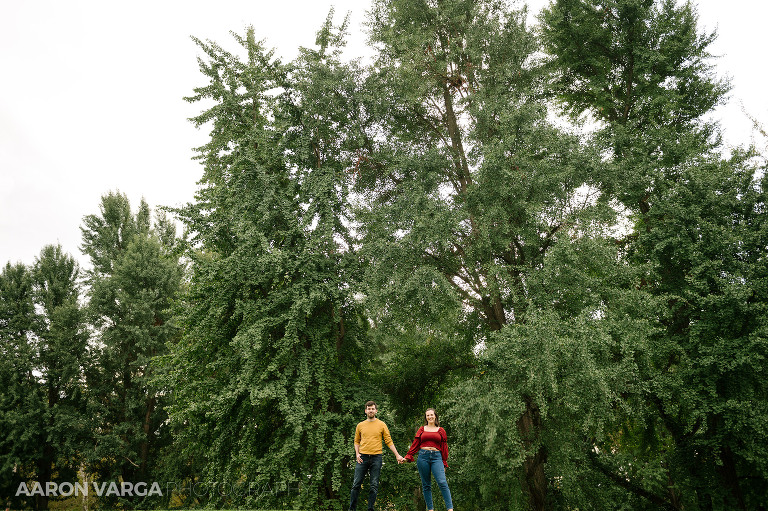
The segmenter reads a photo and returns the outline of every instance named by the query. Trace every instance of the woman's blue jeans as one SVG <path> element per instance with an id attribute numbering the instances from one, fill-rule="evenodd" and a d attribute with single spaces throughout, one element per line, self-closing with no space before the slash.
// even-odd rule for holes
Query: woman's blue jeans
<path id="1" fill-rule="evenodd" d="M 431 477 L 433 474 L 439 488 L 445 503 L 446 509 L 452 509 L 453 507 L 450 491 L 447 482 L 441 452 L 422 449 L 418 453 L 417 466 L 422 484 L 422 490 L 428 511 L 434 509 L 432 494 Z"/>
<path id="2" fill-rule="evenodd" d="M 357 503 L 362 483 L 367 473 L 370 473 L 370 481 L 368 499 L 368 510 L 373 511 L 379 485 L 380 476 L 382 465 L 382 454 L 371 455 L 360 453 L 363 463 L 356 463 L 353 484 L 350 499 L 349 511 L 355 511 L 357 507 Z"/>

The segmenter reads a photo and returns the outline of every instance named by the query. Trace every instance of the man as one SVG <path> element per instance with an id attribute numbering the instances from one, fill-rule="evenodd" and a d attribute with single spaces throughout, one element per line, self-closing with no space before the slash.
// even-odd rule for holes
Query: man
<path id="1" fill-rule="evenodd" d="M 382 464 L 382 440 L 395 455 L 398 463 L 403 463 L 405 459 L 398 452 L 391 438 L 388 428 L 384 422 L 376 418 L 377 406 L 375 402 L 369 401 L 365 404 L 366 419 L 358 424 L 355 431 L 354 447 L 357 461 L 351 493 L 349 511 L 356 511 L 358 498 L 362 483 L 366 475 L 370 471 L 370 484 L 368 500 L 368 511 L 373 511 L 377 495 Z"/>

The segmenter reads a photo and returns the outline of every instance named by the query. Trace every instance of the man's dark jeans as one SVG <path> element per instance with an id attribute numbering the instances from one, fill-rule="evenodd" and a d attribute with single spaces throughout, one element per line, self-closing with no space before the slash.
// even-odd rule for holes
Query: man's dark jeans
<path id="1" fill-rule="evenodd" d="M 349 511 L 356 511 L 358 498 L 363 480 L 370 471 L 370 481 L 367 511 L 373 511 L 378 490 L 382 463 L 382 454 L 369 455 L 361 453 L 362 463 L 356 463 L 353 485 L 351 492 Z"/>

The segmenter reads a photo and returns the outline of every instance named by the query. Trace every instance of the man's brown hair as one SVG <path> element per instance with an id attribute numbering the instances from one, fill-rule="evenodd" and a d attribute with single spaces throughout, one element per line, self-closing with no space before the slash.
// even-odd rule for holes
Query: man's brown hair
<path id="1" fill-rule="evenodd" d="M 373 401 L 367 401 L 365 405 L 366 408 L 370 406 L 372 406 L 376 407 L 377 410 L 378 408 L 377 404 Z"/>

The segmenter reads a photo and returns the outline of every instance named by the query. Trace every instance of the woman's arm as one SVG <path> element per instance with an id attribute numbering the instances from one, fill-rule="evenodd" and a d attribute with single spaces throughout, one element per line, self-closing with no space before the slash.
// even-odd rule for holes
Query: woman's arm
<path id="1" fill-rule="evenodd" d="M 405 454 L 405 459 L 409 462 L 413 462 L 413 457 L 418 451 L 420 447 L 421 441 L 421 436 L 423 432 L 423 426 L 417 430 L 414 439 L 406 455 Z"/>
<path id="2" fill-rule="evenodd" d="M 442 460 L 445 468 L 448 468 L 447 460 L 449 455 L 447 440 L 447 435 L 444 429 L 440 426 L 439 430 L 441 438 L 440 451 L 442 456 Z"/>

